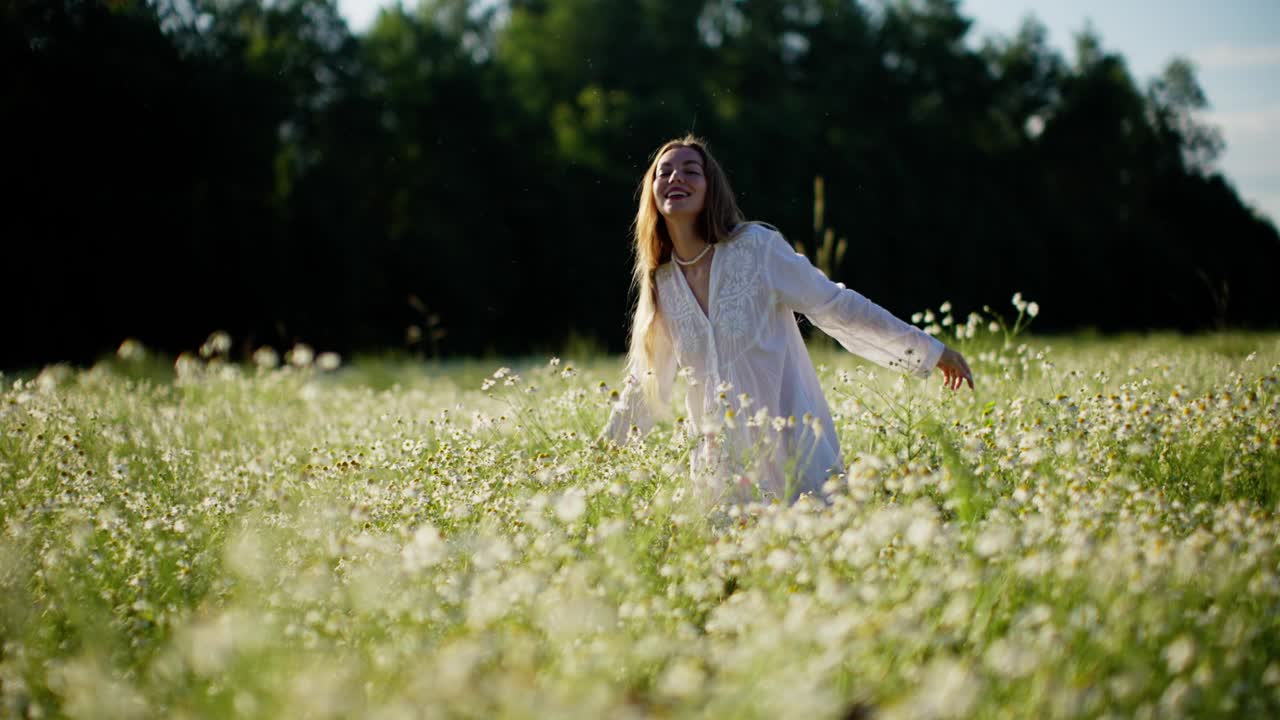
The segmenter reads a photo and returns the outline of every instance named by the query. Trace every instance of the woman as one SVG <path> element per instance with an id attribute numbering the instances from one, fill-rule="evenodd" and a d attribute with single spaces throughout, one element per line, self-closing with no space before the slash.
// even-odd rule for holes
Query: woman
<path id="1" fill-rule="evenodd" d="M 688 419 L 679 426 L 702 434 L 691 461 L 697 488 L 714 500 L 732 494 L 792 501 L 801 491 L 820 495 L 826 480 L 843 469 L 832 418 L 793 314 L 801 313 L 852 352 L 883 366 L 925 377 L 937 366 L 953 391 L 965 381 L 973 388 L 972 375 L 962 356 L 936 339 L 897 318 L 854 291 L 831 282 L 769 225 L 744 222 L 724 173 L 700 139 L 688 136 L 661 145 L 641 182 L 639 207 L 634 225 L 635 249 L 634 284 L 639 294 L 631 330 L 626 379 L 604 432 L 617 443 L 650 427 L 654 409 L 666 407 L 678 376 L 682 378 Z"/>

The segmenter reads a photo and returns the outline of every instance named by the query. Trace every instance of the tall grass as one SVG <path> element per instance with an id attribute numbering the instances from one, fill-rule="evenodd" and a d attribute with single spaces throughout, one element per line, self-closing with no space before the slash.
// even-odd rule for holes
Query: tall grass
<path id="1" fill-rule="evenodd" d="M 133 352 L 88 370 L 50 369 L 31 379 L 7 379 L 0 401 L 0 687 L 5 715 L 19 717 L 238 717 L 605 716 L 824 717 L 1275 716 L 1280 709 L 1280 562 L 1276 513 L 1280 492 L 1280 337 L 1268 335 L 1033 338 L 984 323 L 962 340 L 978 382 L 973 394 L 894 376 L 826 347 L 813 350 L 849 464 L 845 476 L 831 480 L 832 503 L 705 505 L 689 487 L 686 458 L 695 439 L 668 421 L 645 438 L 620 446 L 596 441 L 620 369 L 611 358 L 531 360 L 502 369 L 370 359 L 324 372 L 304 352 L 282 367 L 232 365 L 214 350 L 166 364 Z"/>

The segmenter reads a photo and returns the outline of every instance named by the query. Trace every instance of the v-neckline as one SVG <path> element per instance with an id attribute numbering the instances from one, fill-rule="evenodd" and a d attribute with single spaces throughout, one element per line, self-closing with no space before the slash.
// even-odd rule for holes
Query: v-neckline
<path id="1" fill-rule="evenodd" d="M 711 318 L 713 312 L 716 286 L 715 275 L 716 260 L 721 250 L 716 243 L 712 250 L 708 275 L 708 288 L 707 307 L 705 311 L 698 302 L 696 294 L 678 264 L 674 263 L 674 253 L 673 260 L 674 271 L 679 275 L 679 281 L 687 293 L 687 298 L 703 318 L 710 324 Z"/>

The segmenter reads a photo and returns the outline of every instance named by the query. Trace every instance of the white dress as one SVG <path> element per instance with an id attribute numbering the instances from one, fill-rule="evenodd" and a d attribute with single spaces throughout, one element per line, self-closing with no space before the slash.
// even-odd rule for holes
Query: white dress
<path id="1" fill-rule="evenodd" d="M 790 501 L 801 491 L 821 495 L 824 482 L 844 469 L 830 411 L 793 313 L 801 313 L 848 350 L 881 366 L 927 378 L 945 349 L 943 343 L 898 318 L 855 291 L 833 282 L 790 246 L 778 231 L 752 222 L 715 248 L 711 262 L 707 316 L 702 310 L 682 273 L 671 261 L 658 266 L 655 276 L 658 304 L 654 341 L 654 373 L 664 406 L 676 385 L 684 393 L 687 416 L 677 422 L 677 428 L 701 434 L 690 459 L 696 489 L 713 500 L 730 495 L 743 499 L 758 497 Z M 648 432 L 654 417 L 635 377 L 628 376 L 604 432 L 621 444 L 634 432 Z"/>

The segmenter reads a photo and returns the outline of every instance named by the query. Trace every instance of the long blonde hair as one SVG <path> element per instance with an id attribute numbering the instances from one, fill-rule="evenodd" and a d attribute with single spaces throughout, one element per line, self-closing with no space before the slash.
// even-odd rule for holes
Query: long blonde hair
<path id="1" fill-rule="evenodd" d="M 628 370 L 641 383 L 646 399 L 656 407 L 661 398 L 655 370 L 654 333 L 659 330 L 655 273 L 658 267 L 670 258 L 673 246 L 665 221 L 653 196 L 652 185 L 660 158 L 670 149 L 682 147 L 692 148 L 701 155 L 706 182 L 706 193 L 703 208 L 695 221 L 695 228 L 702 239 L 712 245 L 732 237 L 744 220 L 725 174 L 709 151 L 705 140 L 690 134 L 666 142 L 652 155 L 651 162 L 640 182 L 638 210 L 633 224 L 634 246 L 634 265 L 632 286 L 637 298 L 632 318 L 627 364 Z"/>

